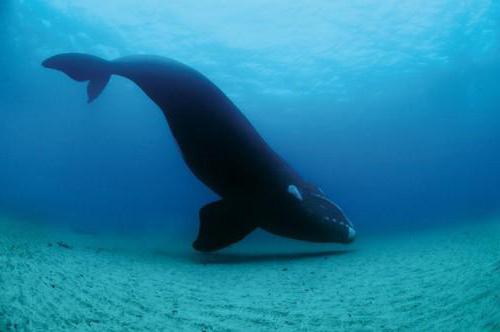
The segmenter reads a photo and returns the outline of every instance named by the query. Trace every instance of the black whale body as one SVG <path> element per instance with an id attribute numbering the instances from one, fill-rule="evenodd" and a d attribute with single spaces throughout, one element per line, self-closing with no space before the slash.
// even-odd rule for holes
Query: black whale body
<path id="1" fill-rule="evenodd" d="M 286 162 L 271 149 L 247 119 L 222 91 L 199 72 L 174 60 L 155 56 L 131 56 L 109 61 L 90 55 L 75 53 L 68 53 L 54 56 L 44 61 L 43 66 L 62 71 L 76 81 L 89 81 L 87 89 L 90 103 L 102 92 L 112 75 L 120 75 L 133 81 L 160 107 L 179 146 L 185 161 L 196 177 L 220 196 L 221 200 L 206 205 L 200 211 L 200 225 L 198 237 L 192 247 L 202 252 L 218 250 L 242 239 L 257 227 L 278 235 L 306 241 L 350 243 L 355 233 L 351 223 L 334 203 L 327 199 L 319 189 L 303 180 Z"/>

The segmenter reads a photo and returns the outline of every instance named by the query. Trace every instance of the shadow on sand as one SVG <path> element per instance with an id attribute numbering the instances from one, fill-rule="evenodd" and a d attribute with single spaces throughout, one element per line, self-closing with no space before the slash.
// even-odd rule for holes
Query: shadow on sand
<path id="1" fill-rule="evenodd" d="M 308 259 L 321 258 L 325 259 L 332 256 L 337 256 L 347 254 L 355 250 L 326 250 L 328 251 L 310 252 L 299 252 L 277 253 L 218 253 L 196 254 L 190 255 L 189 258 L 196 263 L 205 264 L 242 264 L 247 263 L 270 262 L 278 262 L 299 260 Z"/>

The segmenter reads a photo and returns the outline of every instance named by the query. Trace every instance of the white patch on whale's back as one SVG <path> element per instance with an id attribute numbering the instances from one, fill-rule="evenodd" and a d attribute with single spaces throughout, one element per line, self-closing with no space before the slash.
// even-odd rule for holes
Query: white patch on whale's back
<path id="1" fill-rule="evenodd" d="M 296 198 L 301 201 L 303 200 L 303 198 L 300 192 L 296 186 L 291 184 L 291 185 L 288 186 L 287 191 Z"/>

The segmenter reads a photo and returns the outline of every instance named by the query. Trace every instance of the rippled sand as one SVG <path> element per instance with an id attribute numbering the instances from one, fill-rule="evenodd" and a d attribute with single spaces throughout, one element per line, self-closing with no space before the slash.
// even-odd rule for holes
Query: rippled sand
<path id="1" fill-rule="evenodd" d="M 360 239 L 352 247 L 309 245 L 277 240 L 257 249 L 249 241 L 219 254 L 202 255 L 191 252 L 188 243 L 176 245 L 156 244 L 123 246 L 124 238 L 120 241 L 15 224 L 4 219 L 0 224 L 0 331 L 304 331 L 396 331 L 403 330 L 426 331 L 500 331 L 500 221 L 386 237 Z"/>

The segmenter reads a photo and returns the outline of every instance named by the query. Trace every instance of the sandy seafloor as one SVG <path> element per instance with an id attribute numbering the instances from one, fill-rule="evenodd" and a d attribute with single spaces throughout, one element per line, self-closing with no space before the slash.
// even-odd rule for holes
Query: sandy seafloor
<path id="1" fill-rule="evenodd" d="M 128 236 L 113 239 L 108 235 L 86 235 L 2 219 L 0 225 L 0 331 L 343 331 L 500 331 L 500 221 L 492 221 L 382 236 L 362 237 L 352 246 L 314 245 L 278 239 L 260 245 L 247 241 L 218 254 L 200 255 L 190 250 L 190 244 L 179 240 L 147 241 Z"/>

